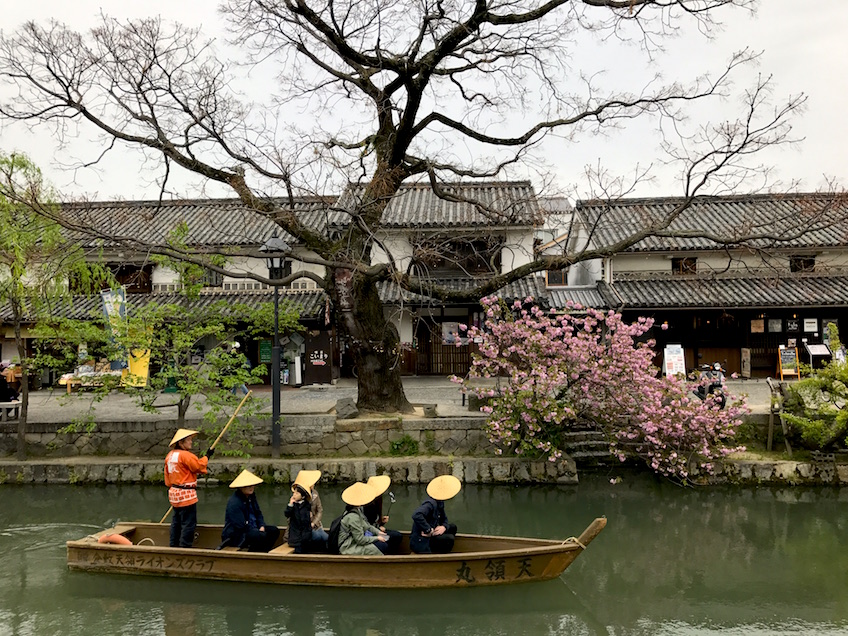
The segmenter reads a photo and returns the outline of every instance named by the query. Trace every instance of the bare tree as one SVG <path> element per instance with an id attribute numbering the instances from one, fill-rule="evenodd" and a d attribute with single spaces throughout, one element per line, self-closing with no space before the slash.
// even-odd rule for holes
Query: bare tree
<path id="1" fill-rule="evenodd" d="M 471 2 L 436 0 L 392 0 L 376 3 L 359 0 L 224 0 L 221 9 L 251 76 L 273 95 L 262 104 L 250 104 L 237 90 L 242 73 L 195 30 L 154 19 L 124 22 L 103 16 L 99 26 L 84 36 L 58 24 L 28 24 L 0 39 L 0 75 L 17 86 L 17 96 L 0 107 L 6 118 L 53 124 L 60 138 L 90 126 L 104 137 L 104 158 L 117 144 L 135 147 L 159 162 L 163 197 L 174 165 L 230 187 L 248 207 L 271 218 L 318 256 L 328 273 L 322 284 L 333 302 L 341 333 L 348 338 L 358 371 L 360 408 L 409 411 L 395 360 L 399 336 L 387 325 L 376 285 L 384 280 L 438 299 L 473 301 L 529 274 L 615 253 L 650 235 L 665 232 L 698 194 L 733 189 L 763 171 L 755 164 L 758 150 L 789 141 L 788 116 L 805 101 L 798 96 L 775 108 L 768 105 L 769 78 L 761 78 L 744 98 L 746 108 L 738 120 L 682 133 L 688 104 L 728 98 L 733 73 L 757 57 L 747 50 L 733 55 L 726 65 L 685 85 L 655 79 L 635 91 L 599 89 L 596 77 L 572 66 L 573 57 L 587 37 L 608 46 L 625 39 L 651 56 L 687 20 L 709 35 L 715 16 L 725 9 L 751 7 L 751 0 L 478 0 Z M 597 247 L 588 242 L 554 259 L 533 258 L 532 262 L 461 291 L 439 286 L 419 268 L 400 269 L 392 262 L 372 262 L 384 209 L 406 181 L 426 180 L 440 197 L 473 205 L 481 213 L 495 219 L 503 211 L 445 187 L 452 181 L 503 178 L 532 160 L 535 148 L 548 136 L 558 135 L 566 143 L 643 117 L 662 122 L 670 160 L 680 163 L 683 198 L 667 215 L 613 245 Z M 345 205 L 334 211 L 337 231 L 305 222 L 293 207 L 298 195 L 349 184 L 357 185 Z M 207 264 L 202 254 L 175 254 L 170 246 L 147 245 L 138 247 Z M 600 193 L 611 187 L 601 171 L 589 176 Z M 438 240 L 420 244 L 421 257 L 438 246 Z"/>

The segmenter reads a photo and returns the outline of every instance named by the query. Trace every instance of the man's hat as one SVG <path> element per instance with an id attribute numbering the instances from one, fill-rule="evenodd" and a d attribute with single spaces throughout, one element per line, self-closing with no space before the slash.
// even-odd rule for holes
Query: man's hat
<path id="1" fill-rule="evenodd" d="M 362 506 L 367 504 L 374 500 L 377 495 L 372 487 L 365 483 L 361 482 L 357 482 L 344 490 L 341 497 L 344 503 L 353 506 Z"/>
<path id="2" fill-rule="evenodd" d="M 367 481 L 367 485 L 371 487 L 375 492 L 375 497 L 384 494 L 388 489 L 391 484 L 391 478 L 387 475 L 371 476 Z"/>
<path id="3" fill-rule="evenodd" d="M 178 429 L 169 444 L 169 447 L 172 447 L 178 442 L 189 437 L 199 434 L 199 432 L 194 430 L 186 429 Z"/>
<path id="4" fill-rule="evenodd" d="M 229 485 L 230 488 L 239 488 L 253 486 L 263 483 L 262 479 L 248 470 L 243 470 Z"/>
<path id="5" fill-rule="evenodd" d="M 428 485 L 426 490 L 428 495 L 434 499 L 444 501 L 451 499 L 461 490 L 461 484 L 460 480 L 452 475 L 442 475 L 431 480 Z"/>

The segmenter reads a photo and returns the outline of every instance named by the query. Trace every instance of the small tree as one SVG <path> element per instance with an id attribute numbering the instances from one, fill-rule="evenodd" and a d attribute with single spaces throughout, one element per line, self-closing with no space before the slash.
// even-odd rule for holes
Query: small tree
<path id="1" fill-rule="evenodd" d="M 210 303 L 202 302 L 203 268 L 190 263 L 158 258 L 157 263 L 176 272 L 181 282 L 181 290 L 166 301 L 156 300 L 128 311 L 126 318 L 106 322 L 101 316 L 89 321 L 57 319 L 40 327 L 38 334 L 43 364 L 66 362 L 74 357 L 76 349 L 82 342 L 112 359 L 126 359 L 131 355 L 149 355 L 154 370 L 145 382 L 130 375 L 122 381 L 144 410 L 157 413 L 163 406 L 155 401 L 164 389 L 173 392 L 174 402 L 169 406 L 177 408 L 177 427 L 184 427 L 189 408 L 194 403 L 198 410 L 205 408 L 203 417 L 211 434 L 223 412 L 233 410 L 240 399 L 233 390 L 243 384 L 261 382 L 266 371 L 263 365 L 251 368 L 244 353 L 227 346 L 239 332 L 252 336 L 269 335 L 272 329 L 273 303 L 263 303 L 257 308 L 221 300 Z M 284 299 L 279 314 L 279 328 L 283 333 L 300 330 L 298 310 Z M 119 385 L 119 378 L 106 379 L 92 394 L 94 404 Z M 265 405 L 260 401 L 251 400 L 239 411 L 243 419 L 254 415 Z M 238 434 L 238 426 L 230 427 L 229 439 L 246 450 L 249 444 Z M 204 396 L 204 404 L 195 401 L 197 396 Z M 77 422 L 74 431 L 86 422 Z"/>
<path id="2" fill-rule="evenodd" d="M 653 340 L 637 342 L 653 325 L 652 319 L 642 318 L 630 325 L 623 323 L 620 314 L 570 306 L 571 312 L 560 316 L 549 316 L 528 298 L 523 304 L 516 300 L 511 309 L 494 297 L 483 298 L 487 318 L 483 327 L 464 328 L 470 338 L 481 341 L 469 375 L 469 383 L 478 396 L 490 398 L 491 404 L 480 409 L 490 415 L 487 427 L 489 438 L 497 447 L 498 454 L 506 451 L 519 455 L 544 456 L 554 462 L 563 455 L 564 433 L 577 425 L 590 423 L 606 433 L 612 450 L 622 461 L 631 455 L 643 458 L 655 472 L 686 481 L 694 468 L 712 473 L 714 460 L 739 449 L 729 445 L 745 406 L 738 401 L 719 411 L 710 400 L 703 402 L 691 395 L 690 387 L 681 379 L 660 377 L 653 365 Z M 473 388 L 474 378 L 503 378 L 506 384 L 498 389 Z"/>
<path id="3" fill-rule="evenodd" d="M 61 227 L 46 216 L 36 214 L 31 206 L 21 200 L 37 201 L 43 209 L 48 209 L 54 197 L 50 189 L 43 181 L 40 171 L 23 155 L 0 155 L 0 276 L 0 306 L 4 306 L 11 318 L 17 354 L 15 362 L 21 366 L 21 405 L 17 436 L 16 455 L 18 459 L 26 459 L 26 426 L 28 414 L 30 373 L 33 367 L 22 333 L 24 323 L 38 322 L 40 316 L 51 316 L 61 306 L 71 301 L 68 283 L 70 278 L 87 284 L 108 279 L 108 273 L 103 268 L 87 263 L 84 251 L 62 233 Z"/>
<path id="4" fill-rule="evenodd" d="M 848 363 L 843 357 L 838 357 L 821 369 L 810 371 L 810 376 L 796 383 L 787 385 L 783 416 L 804 447 L 817 450 L 828 450 L 840 445 L 848 444 L 848 389 Z M 833 352 L 841 352 L 841 345 L 837 326 L 831 323 L 828 327 L 829 346 Z"/>

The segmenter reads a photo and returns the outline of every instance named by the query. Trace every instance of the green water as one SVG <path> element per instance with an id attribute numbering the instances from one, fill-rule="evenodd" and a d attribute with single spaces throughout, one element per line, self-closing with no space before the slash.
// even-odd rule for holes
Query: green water
<path id="1" fill-rule="evenodd" d="M 159 520 L 168 507 L 164 487 L 0 486 L 0 636 L 72 634 L 276 635 L 280 634 L 467 636 L 482 634 L 682 634 L 848 634 L 848 550 L 842 542 L 848 532 L 848 489 L 730 489 L 686 490 L 645 477 L 630 477 L 613 486 L 604 476 L 586 476 L 579 487 L 509 487 L 467 486 L 448 506 L 449 517 L 462 531 L 557 538 L 578 534 L 596 516 L 607 515 L 608 527 L 559 581 L 488 589 L 397 591 L 342 590 L 164 579 L 67 572 L 64 543 L 121 520 Z M 424 491 L 417 486 L 391 488 L 399 501 L 392 508 L 390 526 L 408 529 L 408 518 Z M 228 490 L 217 486 L 201 492 L 200 522 L 221 523 Z M 289 490 L 265 486 L 256 491 L 268 522 L 281 522 Z M 339 488 L 321 488 L 327 518 L 340 512 Z"/>

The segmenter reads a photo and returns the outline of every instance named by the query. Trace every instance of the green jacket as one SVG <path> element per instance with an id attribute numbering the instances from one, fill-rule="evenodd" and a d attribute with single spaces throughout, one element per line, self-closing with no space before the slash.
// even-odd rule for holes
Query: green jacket
<path id="1" fill-rule="evenodd" d="M 360 506 L 344 516 L 341 522 L 340 530 L 339 551 L 341 555 L 381 555 L 380 550 L 374 544 L 380 534 L 380 530 L 369 523 L 363 513 Z M 370 532 L 372 536 L 365 536 L 366 531 Z"/>

